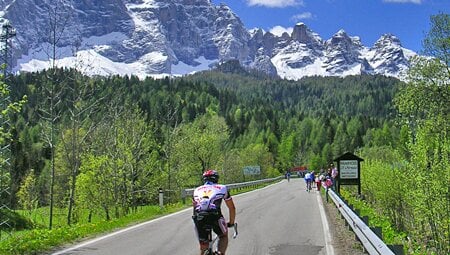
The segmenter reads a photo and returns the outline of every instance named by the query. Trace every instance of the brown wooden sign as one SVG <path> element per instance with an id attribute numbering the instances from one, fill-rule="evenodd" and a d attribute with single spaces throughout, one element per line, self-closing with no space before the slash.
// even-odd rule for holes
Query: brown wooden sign
<path id="1" fill-rule="evenodd" d="M 336 182 L 337 192 L 340 193 L 340 185 L 358 185 L 358 194 L 361 195 L 361 183 L 360 179 L 361 175 L 360 167 L 360 163 L 363 159 L 349 152 L 348 152 L 334 159 L 337 164 L 338 176 L 337 174 Z"/>

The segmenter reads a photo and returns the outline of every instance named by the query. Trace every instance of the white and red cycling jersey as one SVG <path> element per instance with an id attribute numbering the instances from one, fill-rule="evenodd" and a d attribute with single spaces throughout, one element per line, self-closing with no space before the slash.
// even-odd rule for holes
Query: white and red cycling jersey
<path id="1" fill-rule="evenodd" d="M 228 200 L 232 198 L 226 186 L 221 184 L 209 183 L 208 182 L 203 185 L 195 189 L 193 195 L 193 202 L 194 212 L 201 212 L 214 211 L 221 212 L 221 206 L 222 200 Z"/>

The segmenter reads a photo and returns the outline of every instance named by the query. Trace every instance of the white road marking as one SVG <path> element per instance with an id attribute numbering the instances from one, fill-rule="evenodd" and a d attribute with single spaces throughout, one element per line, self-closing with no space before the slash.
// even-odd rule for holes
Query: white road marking
<path id="1" fill-rule="evenodd" d="M 320 194 L 320 192 L 318 192 L 317 195 L 317 197 L 319 208 L 321 219 L 322 219 L 325 242 L 325 244 L 327 255 L 334 255 L 334 250 L 332 244 L 331 232 L 330 231 L 324 207 Z"/>

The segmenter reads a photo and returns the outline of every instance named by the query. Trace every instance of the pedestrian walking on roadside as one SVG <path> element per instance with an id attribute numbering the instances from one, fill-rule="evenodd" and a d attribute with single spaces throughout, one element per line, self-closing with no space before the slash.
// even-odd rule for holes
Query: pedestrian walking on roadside
<path id="1" fill-rule="evenodd" d="M 338 175 L 339 173 L 336 167 L 332 164 L 331 165 L 331 170 L 332 184 L 333 182 L 332 188 L 335 192 L 336 191 Z"/>
<path id="2" fill-rule="evenodd" d="M 316 181 L 317 192 L 318 191 L 322 190 L 321 189 L 321 185 L 322 187 L 321 182 L 323 181 L 324 177 L 324 175 L 323 174 L 319 174 L 321 175 L 317 176 L 315 181 Z"/>

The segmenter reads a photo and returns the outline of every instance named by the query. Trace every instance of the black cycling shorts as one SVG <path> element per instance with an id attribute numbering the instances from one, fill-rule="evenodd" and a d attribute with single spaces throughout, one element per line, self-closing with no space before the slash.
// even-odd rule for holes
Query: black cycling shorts
<path id="1" fill-rule="evenodd" d="M 222 215 L 202 215 L 200 217 L 196 216 L 193 216 L 193 219 L 198 239 L 200 243 L 208 243 L 208 235 L 209 229 L 212 229 L 219 237 L 222 236 L 227 233 L 228 229 L 227 227 L 227 223 Z"/>

